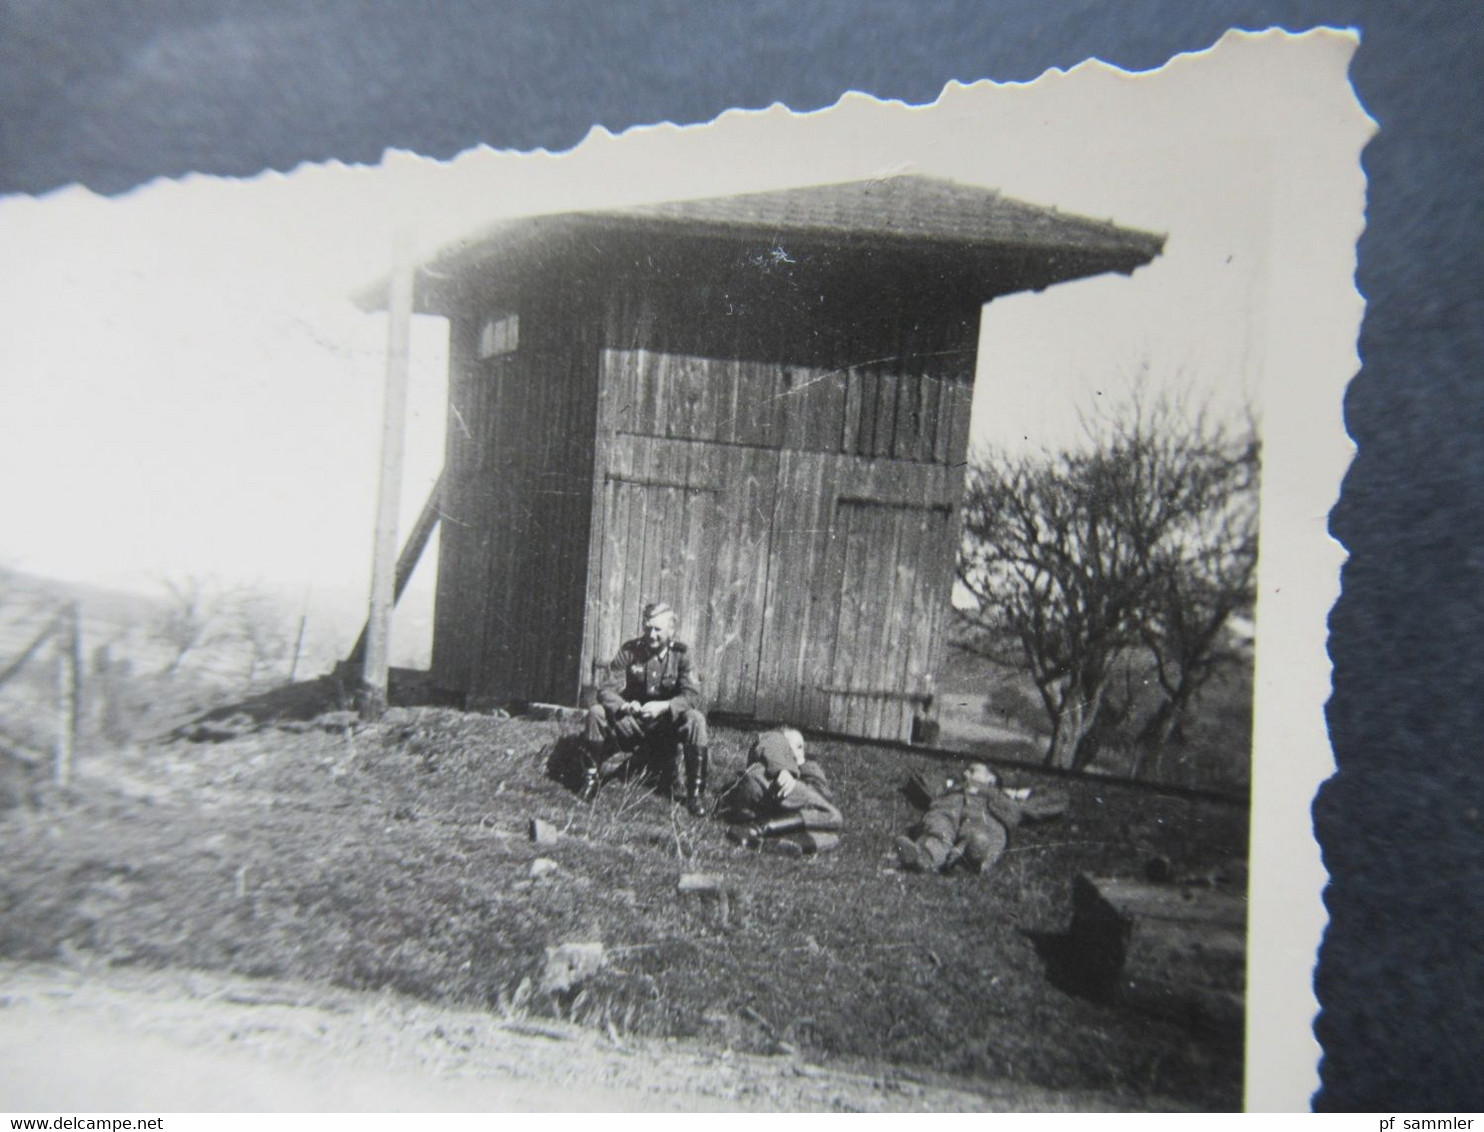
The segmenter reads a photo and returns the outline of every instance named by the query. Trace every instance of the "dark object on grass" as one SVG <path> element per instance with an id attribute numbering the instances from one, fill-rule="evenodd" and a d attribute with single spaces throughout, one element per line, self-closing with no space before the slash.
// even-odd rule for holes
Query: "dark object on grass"
<path id="1" fill-rule="evenodd" d="M 585 794 L 583 788 L 589 784 L 586 772 L 586 757 L 581 734 L 569 734 L 558 739 L 547 748 L 544 754 L 545 775 L 583 800 L 590 801 L 596 797 L 597 789 L 591 789 Z M 660 785 L 660 772 L 647 757 L 647 752 L 635 752 L 625 759 L 611 760 L 603 766 L 598 786 L 616 780 L 626 782 L 640 780 Z"/>
<path id="2" fill-rule="evenodd" d="M 731 926 L 734 904 L 739 904 L 737 891 L 723 878 L 712 874 L 696 873 L 687 873 L 680 876 L 677 886 L 678 893 L 698 898 L 705 917 L 714 927 L 725 929 Z"/>
<path id="3" fill-rule="evenodd" d="M 545 769 L 547 777 L 557 782 L 570 792 L 580 795 L 585 782 L 586 757 L 581 734 L 568 734 L 560 737 L 547 749 L 545 761 Z"/>
<path id="4" fill-rule="evenodd" d="M 1114 1000 L 1184 1023 L 1202 1024 L 1239 1037 L 1244 1014 L 1246 905 L 1242 896 L 1195 887 L 1079 875 L 1073 884 L 1073 923 L 1055 951 L 1064 985 L 1069 982 L 1087 996 Z"/>
<path id="5" fill-rule="evenodd" d="M 937 746 L 940 734 L 940 721 L 927 713 L 931 708 L 931 701 L 929 697 L 927 707 L 914 712 L 912 719 L 910 742 L 915 746 Z"/>
<path id="6" fill-rule="evenodd" d="M 901 793 L 915 808 L 926 811 L 931 805 L 933 801 L 948 788 L 952 780 L 943 774 L 930 775 L 921 771 L 912 773 L 901 787 Z"/>
<path id="7" fill-rule="evenodd" d="M 180 729 L 178 735 L 192 742 L 222 742 L 236 739 L 256 729 L 257 725 L 251 717 L 242 713 L 237 713 L 223 720 L 210 720 L 199 722 L 189 727 Z"/>

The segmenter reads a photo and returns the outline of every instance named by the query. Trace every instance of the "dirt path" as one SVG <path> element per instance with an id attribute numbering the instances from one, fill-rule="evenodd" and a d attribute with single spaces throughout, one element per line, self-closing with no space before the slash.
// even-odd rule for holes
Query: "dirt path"
<path id="1" fill-rule="evenodd" d="M 1111 1098 L 1010 1086 L 970 1092 L 903 1077 L 841 1072 L 783 1058 L 742 1055 L 676 1042 L 615 1042 L 573 1026 L 499 1019 L 487 1012 L 434 1007 L 400 998 L 191 972 L 93 970 L 0 962 L 0 1109 L 16 1112 L 345 1111 L 645 1110 L 1080 1111 L 1112 1108 Z"/>

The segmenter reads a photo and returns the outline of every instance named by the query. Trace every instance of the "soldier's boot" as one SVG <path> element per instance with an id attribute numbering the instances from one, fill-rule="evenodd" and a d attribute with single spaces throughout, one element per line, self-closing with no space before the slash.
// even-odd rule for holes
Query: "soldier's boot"
<path id="1" fill-rule="evenodd" d="M 604 745 L 600 744 L 596 747 L 589 745 L 584 748 L 584 762 L 583 779 L 578 791 L 578 798 L 587 804 L 593 802 L 599 790 L 601 780 L 600 775 L 600 768 L 604 752 Z"/>
<path id="2" fill-rule="evenodd" d="M 802 847 L 795 842 L 777 842 L 773 840 L 788 834 L 805 832 L 806 827 L 803 815 L 793 815 L 785 817 L 775 818 L 765 822 L 744 826 L 734 826 L 727 831 L 728 840 L 747 848 L 761 848 L 771 844 L 792 845 L 802 853 Z"/>
<path id="3" fill-rule="evenodd" d="M 900 836 L 895 841 L 894 848 L 901 866 L 906 870 L 912 872 L 923 872 L 932 871 L 932 861 L 926 850 L 910 837 Z"/>
<path id="4" fill-rule="evenodd" d="M 600 784 L 600 777 L 598 768 L 590 766 L 583 771 L 583 779 L 578 792 L 579 799 L 585 803 L 592 803 L 596 798 Z"/>
<path id="5" fill-rule="evenodd" d="M 709 748 L 704 746 L 694 747 L 687 745 L 685 749 L 685 764 L 687 793 L 686 808 L 694 817 L 705 817 L 709 809 L 706 799 L 709 771 Z"/>
<path id="6" fill-rule="evenodd" d="M 803 832 L 806 828 L 805 818 L 800 813 L 788 816 L 771 819 L 757 826 L 760 838 L 771 838 L 790 833 Z"/>

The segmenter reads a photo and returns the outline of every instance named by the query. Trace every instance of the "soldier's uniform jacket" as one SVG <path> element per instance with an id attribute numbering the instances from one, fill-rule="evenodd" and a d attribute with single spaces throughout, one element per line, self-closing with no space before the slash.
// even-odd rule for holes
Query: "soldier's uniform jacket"
<path id="1" fill-rule="evenodd" d="M 980 788 L 966 785 L 945 792 L 935 799 L 923 821 L 924 826 L 930 827 L 946 820 L 960 829 L 968 828 L 994 820 L 1007 830 L 1012 830 L 1021 822 L 1021 808 L 996 787 Z"/>
<path id="2" fill-rule="evenodd" d="M 674 640 L 661 656 L 647 657 L 647 643 L 640 637 L 625 642 L 609 665 L 607 678 L 599 692 L 599 701 L 612 712 L 617 712 L 626 701 L 670 700 L 670 716 L 678 720 L 689 709 L 701 710 L 701 691 L 693 669 L 687 644 Z"/>

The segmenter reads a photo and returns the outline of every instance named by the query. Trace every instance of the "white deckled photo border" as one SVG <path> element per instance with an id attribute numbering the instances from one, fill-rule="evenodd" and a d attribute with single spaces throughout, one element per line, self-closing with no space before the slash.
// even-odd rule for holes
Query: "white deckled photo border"
<path id="1" fill-rule="evenodd" d="M 1313 967 L 1326 920 L 1322 898 L 1326 878 L 1309 813 L 1317 788 L 1334 769 L 1323 711 L 1331 687 L 1326 627 L 1345 555 L 1326 527 L 1354 449 L 1341 414 L 1365 304 L 1353 282 L 1367 190 L 1359 154 L 1375 130 L 1347 80 L 1358 37 L 1347 31 L 1229 33 L 1214 46 L 1137 75 L 1094 61 L 1023 84 L 951 84 L 931 106 L 909 106 L 851 93 L 824 111 L 728 111 L 709 124 L 595 132 L 566 154 L 472 151 L 445 163 L 391 151 L 377 168 L 319 165 L 241 182 L 198 177 L 152 184 L 110 201 L 76 189 L 0 202 L 0 358 L 50 384 L 0 420 L 0 476 L 17 482 L 79 425 L 61 420 L 67 395 L 119 398 L 95 363 L 122 355 L 128 374 L 190 366 L 193 372 L 149 376 L 155 433 L 106 442 L 83 433 L 74 468 L 0 502 L 0 564 L 92 585 L 121 587 L 165 575 L 277 580 L 323 591 L 338 577 L 365 593 L 376 481 L 385 317 L 351 305 L 391 269 L 397 239 L 421 263 L 498 222 L 917 176 L 956 183 L 1161 235 L 1171 267 L 1139 267 L 1040 294 L 983 308 L 971 445 L 1057 444 L 1083 424 L 1092 401 L 1141 369 L 1194 377 L 1190 388 L 1218 412 L 1259 422 L 1262 454 L 1251 787 L 1245 1106 L 1252 1111 L 1305 1110 L 1318 1084 Z M 306 377 L 299 423 L 266 412 L 284 474 L 231 478 L 229 458 L 184 477 L 150 452 L 202 461 L 201 436 L 214 437 L 233 371 L 200 372 L 213 325 L 232 343 L 233 323 L 257 320 L 299 343 L 290 349 L 256 341 L 245 361 L 267 376 L 311 346 L 362 380 L 353 395 Z M 419 329 L 397 344 L 413 358 L 401 505 L 404 527 L 442 466 L 447 344 Z M 502 309 L 471 346 L 485 364 L 517 352 L 530 329 Z M 138 305 L 58 306 L 59 299 L 129 275 L 143 278 Z M 314 549 L 322 575 L 281 577 L 276 553 L 291 541 Z M 214 303 L 241 313 L 187 327 L 210 279 L 223 286 Z M 314 462 L 293 455 L 319 443 Z"/>

